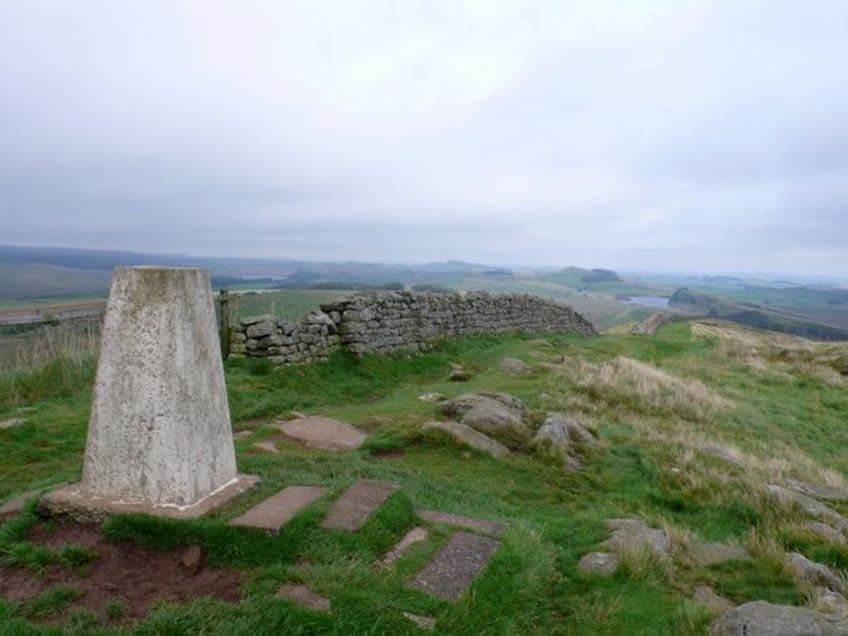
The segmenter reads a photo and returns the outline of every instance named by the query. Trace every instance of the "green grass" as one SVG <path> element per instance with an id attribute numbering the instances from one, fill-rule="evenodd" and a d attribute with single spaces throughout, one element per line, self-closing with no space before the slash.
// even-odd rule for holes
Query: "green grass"
<path id="1" fill-rule="evenodd" d="M 339 352 L 326 362 L 303 367 L 271 368 L 260 361 L 234 360 L 225 364 L 234 427 L 252 429 L 251 437 L 236 442 L 240 471 L 261 476 L 263 482 L 228 506 L 199 521 L 171 521 L 136 515 L 113 516 L 101 529 L 107 536 L 163 550 L 201 542 L 212 564 L 245 571 L 244 600 L 235 606 L 203 599 L 184 604 L 161 604 L 143 622 L 118 629 L 78 612 L 66 630 L 110 634 L 415 634 L 403 611 L 433 615 L 442 634 L 705 634 L 712 615 L 687 600 L 692 585 L 709 584 L 736 602 L 760 599 L 792 604 L 803 603 L 803 595 L 778 559 L 781 550 L 797 550 L 840 569 L 848 566 L 848 553 L 795 530 L 799 513 L 782 510 L 757 494 L 755 480 L 767 481 L 770 459 L 785 458 L 787 474 L 810 479 L 816 466 L 842 476 L 848 454 L 846 385 L 831 383 L 813 373 L 787 373 L 752 367 L 720 354 L 715 341 L 694 337 L 687 323 L 664 327 L 654 338 L 613 335 L 589 339 L 556 335 L 479 337 L 447 340 L 425 355 L 355 358 Z M 535 423 L 551 408 L 577 415 L 604 440 L 600 447 L 586 450 L 583 471 L 566 475 L 556 461 L 520 453 L 498 460 L 455 446 L 441 436 L 420 434 L 417 424 L 440 416 L 437 406 L 416 399 L 420 393 L 435 391 L 451 396 L 474 390 L 502 390 L 521 397 Z M 1 403 L 7 414 L 28 407 L 26 426 L 0 431 L 0 498 L 79 477 L 93 379 L 89 369 L 52 389 L 52 375 L 17 379 L 18 385 L 38 387 Z M 434 525 L 428 538 L 387 570 L 375 568 L 374 561 L 414 525 L 417 506 L 505 521 L 510 525 L 489 568 L 455 605 L 408 588 L 407 583 L 450 536 L 449 528 Z M 753 561 L 705 568 L 674 557 L 674 564 L 632 558 L 614 577 L 585 576 L 576 569 L 577 560 L 608 536 L 605 519 L 636 514 L 691 539 L 738 542 L 751 547 Z M 602 397 L 587 377 L 542 366 L 539 362 L 561 360 L 570 368 L 604 364 L 621 356 L 657 366 L 670 376 L 701 382 L 734 404 L 729 410 L 678 410 L 673 394 L 661 405 L 614 386 Z M 372 433 L 363 449 L 333 455 L 282 442 L 279 456 L 251 451 L 251 443 L 277 433 L 268 424 L 294 410 L 343 418 Z M 319 524 L 334 499 L 349 485 L 360 477 L 391 480 L 402 487 L 358 533 L 324 531 Z M 287 485 L 323 485 L 331 491 L 273 536 L 225 525 L 227 521 Z M 78 549 L 48 550 L 26 542 L 26 530 L 35 519 L 31 509 L 0 526 L 0 558 L 31 570 L 59 567 L 75 569 L 90 556 Z M 759 458 L 746 473 L 693 453 L 691 440 L 704 435 Z M 315 614 L 273 596 L 283 582 L 303 582 L 333 602 L 331 615 Z M 51 633 L 27 607 L 0 603 L 0 633 Z M 497 368 L 503 356 L 519 357 L 535 366 L 531 374 L 510 377 Z M 469 383 L 447 381 L 451 362 L 459 362 L 472 372 Z M 74 605 L 58 591 L 42 602 L 47 609 Z M 402 453 L 382 459 L 371 452 L 390 448 Z"/>
<path id="2" fill-rule="evenodd" d="M 231 307 L 235 316 L 242 317 L 268 314 L 295 321 L 299 320 L 311 310 L 316 309 L 323 303 L 350 296 L 351 291 L 325 290 L 292 289 L 277 291 L 266 291 L 259 293 L 252 293 L 230 294 Z"/>

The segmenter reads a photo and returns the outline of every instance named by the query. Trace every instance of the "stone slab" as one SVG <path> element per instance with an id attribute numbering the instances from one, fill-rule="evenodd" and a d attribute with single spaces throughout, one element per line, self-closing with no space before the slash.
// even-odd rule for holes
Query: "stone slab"
<path id="1" fill-rule="evenodd" d="M 356 449 L 363 443 L 367 435 L 350 424 L 322 416 L 306 416 L 280 423 L 277 427 L 287 436 L 297 440 L 309 447 L 324 450 L 339 451 Z"/>
<path id="2" fill-rule="evenodd" d="M 375 510 L 394 492 L 398 489 L 397 485 L 390 482 L 376 480 L 360 479 L 344 492 L 340 498 L 335 502 L 322 524 L 322 528 L 342 530 L 350 532 L 355 531 L 362 527 Z"/>
<path id="3" fill-rule="evenodd" d="M 431 523 L 441 523 L 470 530 L 484 534 L 496 536 L 500 536 L 507 527 L 504 523 L 491 520 L 468 517 L 456 514 L 424 509 L 416 509 L 416 514 L 421 520 Z"/>
<path id="4" fill-rule="evenodd" d="M 494 539 L 465 532 L 457 532 L 435 557 L 430 561 L 409 586 L 446 600 L 457 600 L 483 570 L 500 545 L 500 542 Z"/>
<path id="5" fill-rule="evenodd" d="M 379 563 L 383 566 L 387 566 L 403 556 L 411 549 L 413 545 L 427 539 L 429 533 L 427 529 L 423 527 L 415 527 L 408 532 L 395 546 L 380 559 Z"/>
<path id="6" fill-rule="evenodd" d="M 329 611 L 331 607 L 330 600 L 315 593 L 304 585 L 298 584 L 284 584 L 277 592 L 276 597 L 292 601 L 301 606 L 310 609 L 318 611 Z"/>
<path id="7" fill-rule="evenodd" d="M 241 515 L 230 521 L 228 525 L 235 526 L 254 528 L 276 533 L 301 510 L 326 493 L 328 489 L 321 487 L 293 486 L 286 488 L 258 504 Z"/>
<path id="8" fill-rule="evenodd" d="M 160 505 L 109 500 L 103 497 L 90 496 L 82 493 L 79 484 L 73 484 L 46 494 L 39 502 L 39 511 L 49 516 L 68 516 L 80 522 L 100 522 L 111 514 L 141 513 L 150 515 L 175 519 L 191 519 L 200 517 L 212 510 L 222 506 L 259 482 L 260 478 L 256 476 L 239 474 L 235 479 L 194 504 L 188 506 Z"/>

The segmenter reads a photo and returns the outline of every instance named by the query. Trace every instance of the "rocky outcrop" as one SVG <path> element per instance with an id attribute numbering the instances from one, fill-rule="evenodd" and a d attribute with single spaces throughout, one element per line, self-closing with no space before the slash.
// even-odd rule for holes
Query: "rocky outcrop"
<path id="1" fill-rule="evenodd" d="M 839 615 L 825 613 L 801 607 L 776 605 L 761 601 L 757 601 L 741 605 L 722 614 L 710 627 L 710 633 L 715 636 L 848 636 L 848 623 Z"/>
<path id="2" fill-rule="evenodd" d="M 576 419 L 566 417 L 557 413 L 549 413 L 543 424 L 539 429 L 533 439 L 532 444 L 537 452 L 547 455 L 566 455 L 573 444 L 595 445 L 598 440 Z"/>
<path id="3" fill-rule="evenodd" d="M 461 423 L 477 431 L 493 438 L 509 446 L 517 446 L 528 440 L 530 435 L 530 430 L 523 420 L 524 407 L 521 401 L 507 394 L 488 392 L 480 392 L 461 396 L 444 404 L 442 409 L 446 416 L 461 418 Z"/>
<path id="4" fill-rule="evenodd" d="M 562 332 L 595 335 L 595 329 L 588 321 L 569 307 L 529 295 L 491 295 L 483 292 L 445 294 L 399 292 L 395 293 L 370 293 L 323 305 L 296 323 L 267 316 L 242 319 L 234 329 L 231 338 L 230 354 L 237 356 L 263 357 L 273 364 L 303 363 L 326 358 L 332 350 L 341 347 L 355 354 L 377 353 L 412 352 L 428 349 L 433 341 L 444 337 L 515 332 Z"/>
<path id="5" fill-rule="evenodd" d="M 421 429 L 425 431 L 436 430 L 444 432 L 460 444 L 490 455 L 494 457 L 501 457 L 509 454 L 509 450 L 503 445 L 484 434 L 477 431 L 466 424 L 452 421 L 433 421 L 424 424 Z"/>

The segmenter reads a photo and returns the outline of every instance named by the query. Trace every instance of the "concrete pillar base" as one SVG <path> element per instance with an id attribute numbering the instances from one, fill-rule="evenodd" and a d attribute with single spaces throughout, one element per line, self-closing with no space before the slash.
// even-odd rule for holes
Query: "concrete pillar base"
<path id="1" fill-rule="evenodd" d="M 216 508 L 220 507 L 258 483 L 261 478 L 251 475 L 238 474 L 233 480 L 191 505 L 183 506 L 164 504 L 135 503 L 110 500 L 106 498 L 82 494 L 79 482 L 51 492 L 43 496 L 38 506 L 40 512 L 49 516 L 60 517 L 68 517 L 79 522 L 101 522 L 110 514 L 140 513 L 174 519 L 192 519 L 197 518 Z"/>

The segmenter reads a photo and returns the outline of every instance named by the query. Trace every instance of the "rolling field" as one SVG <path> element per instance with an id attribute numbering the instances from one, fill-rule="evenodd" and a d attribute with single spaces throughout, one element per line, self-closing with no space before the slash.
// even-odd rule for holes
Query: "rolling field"
<path id="1" fill-rule="evenodd" d="M 848 486 L 847 378 L 837 370 L 848 350 L 721 323 L 679 323 L 664 328 L 654 337 L 607 335 L 589 339 L 551 335 L 480 337 L 445 341 L 429 353 L 412 357 L 334 356 L 327 362 L 304 367 L 274 368 L 255 360 L 233 360 L 225 365 L 234 428 L 247 434 L 236 441 L 240 471 L 261 475 L 263 484 L 208 518 L 193 522 L 164 521 L 133 515 L 113 517 L 98 531 L 102 537 L 166 555 L 198 542 L 208 550 L 209 566 L 239 574 L 238 603 L 204 599 L 158 603 L 140 620 L 121 619 L 119 594 L 100 607 L 75 593 L 99 557 L 68 544 L 45 550 L 33 537 L 65 536 L 62 527 L 41 524 L 30 508 L 0 526 L 0 566 L 26 572 L 71 572 L 70 583 L 50 595 L 19 601 L 0 600 L 0 633 L 17 634 L 283 634 L 421 634 L 403 615 L 404 610 L 434 616 L 439 634 L 703 635 L 716 613 L 690 600 L 694 587 L 706 584 L 735 604 L 758 599 L 792 606 L 814 603 L 811 588 L 786 564 L 787 553 L 797 551 L 838 571 L 848 566 L 848 549 L 805 530 L 807 512 L 768 497 L 764 486 L 793 479 L 840 488 Z M 94 367 L 87 361 L 57 363 L 38 373 L 0 377 L 0 419 L 26 417 L 27 424 L 0 431 L 0 498 L 79 478 Z M 550 410 L 579 418 L 602 442 L 579 450 L 583 467 L 565 473 L 561 463 L 522 446 L 500 460 L 463 447 L 443 435 L 421 431 L 421 423 L 443 417 L 437 406 L 417 397 L 435 391 L 449 396 L 482 390 L 506 392 L 521 399 L 535 427 Z M 449 537 L 448 528 L 432 524 L 429 537 L 387 570 L 374 562 L 419 521 L 414 511 L 423 506 L 507 523 L 498 552 L 468 592 L 451 604 L 406 586 Z M 276 455 L 259 452 L 252 444 L 280 436 L 273 423 L 294 411 L 323 414 L 351 422 L 370 435 L 361 449 L 331 454 L 278 440 Z M 635 516 L 666 533 L 671 547 L 667 554 L 627 553 L 616 574 L 605 576 L 580 572 L 577 561 L 609 536 L 606 519 Z M 330 494 L 297 516 L 277 537 L 226 526 L 226 522 L 283 487 L 295 484 L 328 486 Z M 330 501 L 360 477 L 390 480 L 401 487 L 360 531 L 348 535 L 320 528 Z M 311 611 L 274 596 L 283 583 L 302 583 L 331 600 L 331 612 Z M 706 566 L 694 556 L 700 541 L 744 548 L 748 558 Z M 498 366 L 504 356 L 518 357 L 531 366 L 531 373 L 511 376 Z M 467 383 L 448 382 L 451 363 L 460 363 L 472 373 Z M 848 512 L 844 504 L 828 502 L 835 511 Z"/>

